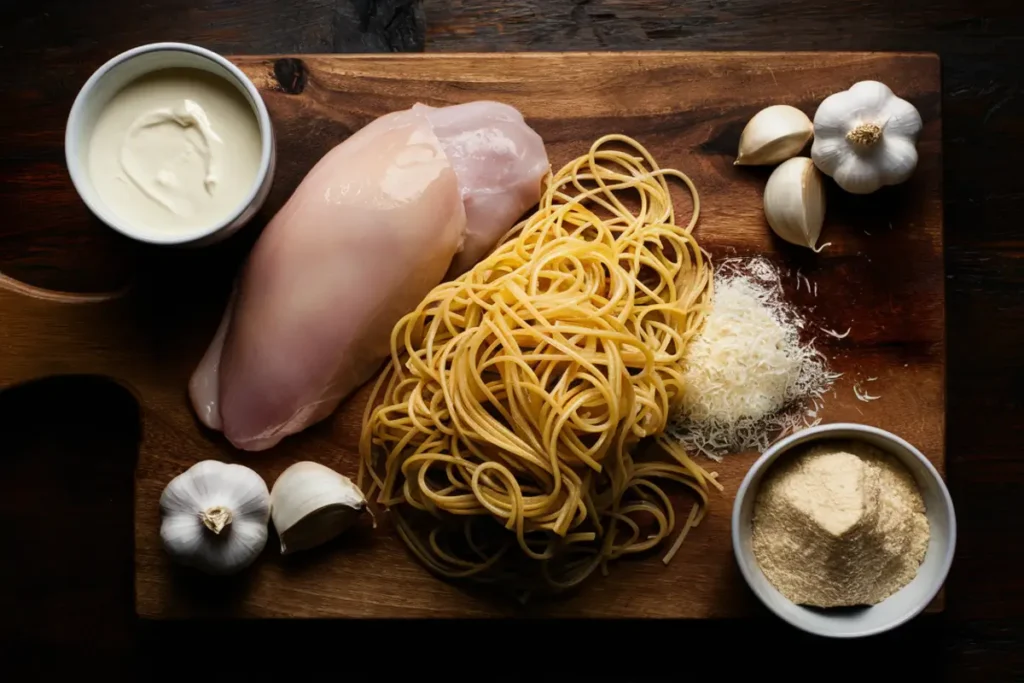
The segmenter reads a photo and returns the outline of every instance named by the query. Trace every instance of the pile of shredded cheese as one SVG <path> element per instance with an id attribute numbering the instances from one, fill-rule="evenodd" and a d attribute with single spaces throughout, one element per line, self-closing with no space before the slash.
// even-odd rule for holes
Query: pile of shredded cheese
<path id="1" fill-rule="evenodd" d="M 805 321 L 783 300 L 780 274 L 767 259 L 728 259 L 719 266 L 715 276 L 713 306 L 699 335 L 689 343 L 685 376 L 687 389 L 682 412 L 670 430 L 683 444 L 717 460 L 725 453 L 767 448 L 775 438 L 816 423 L 823 395 L 840 375 L 829 371 L 825 357 L 813 347 L 813 340 L 804 344 L 799 337 Z"/>

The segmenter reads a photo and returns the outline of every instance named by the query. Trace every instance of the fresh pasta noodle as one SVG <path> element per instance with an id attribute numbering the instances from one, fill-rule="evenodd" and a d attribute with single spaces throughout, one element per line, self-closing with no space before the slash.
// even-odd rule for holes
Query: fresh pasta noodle
<path id="1" fill-rule="evenodd" d="M 683 398 L 683 353 L 711 305 L 711 266 L 691 234 L 699 213 L 699 197 L 691 180 L 679 171 L 659 168 L 647 149 L 629 137 L 611 134 L 596 141 L 587 153 L 549 177 L 537 211 L 510 231 L 490 255 L 456 280 L 441 284 L 393 329 L 390 360 L 374 387 L 362 424 L 360 484 L 393 514 L 399 534 L 425 566 L 441 575 L 556 589 L 571 587 L 611 560 L 657 547 L 679 526 L 683 535 L 703 518 L 710 486 L 721 486 L 662 432 Z M 676 224 L 668 178 L 680 179 L 692 194 L 693 212 L 686 226 Z M 664 486 L 670 482 L 688 487 L 697 498 L 688 518 L 678 518 Z"/>

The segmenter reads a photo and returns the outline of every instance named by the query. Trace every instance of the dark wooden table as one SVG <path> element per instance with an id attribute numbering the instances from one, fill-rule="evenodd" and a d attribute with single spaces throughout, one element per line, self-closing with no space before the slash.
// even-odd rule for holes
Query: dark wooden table
<path id="1" fill-rule="evenodd" d="M 186 40 L 224 53 L 644 49 L 721 50 L 919 50 L 939 52 L 943 65 L 948 351 L 948 474 L 962 529 L 944 613 L 867 642 L 837 643 L 810 639 L 769 618 L 717 623 L 424 625 L 323 623 L 149 624 L 136 621 L 132 605 L 132 477 L 136 438 L 95 408 L 100 392 L 132 409 L 132 399 L 119 388 L 95 378 L 63 379 L 60 393 L 39 384 L 0 392 L 0 524 L 0 649 L 5 673 L 22 664 L 35 667 L 11 680 L 28 680 L 53 669 L 96 670 L 116 679 L 183 668 L 182 676 L 207 674 L 193 659 L 205 650 L 224 665 L 321 664 L 303 652 L 330 648 L 330 667 L 340 676 L 352 675 L 341 665 L 371 666 L 361 648 L 371 641 L 383 649 L 372 668 L 386 680 L 394 662 L 430 675 L 545 678 L 562 668 L 600 672 L 630 679 L 681 678 L 695 668 L 723 673 L 780 671 L 792 676 L 914 676 L 913 680 L 1024 681 L 1024 582 L 1022 575 L 1024 472 L 1022 401 L 1024 376 L 1024 182 L 1019 162 L 1024 149 L 1024 14 L 1017 0 L 439 0 L 424 8 L 415 0 L 171 0 L 131 3 L 120 0 L 4 2 L 0 14 L 0 147 L 0 272 L 37 285 L 73 291 L 110 290 L 128 277 L 111 261 L 81 257 L 130 247 L 103 230 L 68 233 L 61 226 L 82 222 L 85 209 L 74 199 L 63 161 L 63 128 L 73 96 L 92 70 L 119 51 L 154 40 Z"/>

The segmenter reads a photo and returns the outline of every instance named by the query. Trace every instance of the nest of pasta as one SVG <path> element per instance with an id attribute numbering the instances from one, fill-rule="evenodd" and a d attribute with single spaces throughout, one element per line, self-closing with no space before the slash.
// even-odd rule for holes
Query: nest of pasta
<path id="1" fill-rule="evenodd" d="M 362 428 L 360 478 L 372 498 L 392 511 L 401 538 L 428 568 L 443 576 L 509 583 L 528 590 L 569 588 L 618 557 L 653 550 L 679 529 L 667 562 L 689 529 L 703 518 L 709 487 L 718 483 L 663 433 L 685 392 L 682 363 L 688 342 L 697 332 L 711 301 L 711 267 L 692 235 L 699 211 L 698 195 L 690 179 L 676 170 L 659 168 L 647 150 L 630 137 L 602 137 L 583 155 L 549 177 L 537 211 L 511 231 L 485 260 L 457 279 L 440 285 L 392 331 L 391 358 L 374 387 Z M 693 214 L 685 227 L 677 224 L 667 179 L 681 179 L 693 197 Z M 688 516 L 677 515 L 665 485 L 681 484 L 696 495 Z"/>

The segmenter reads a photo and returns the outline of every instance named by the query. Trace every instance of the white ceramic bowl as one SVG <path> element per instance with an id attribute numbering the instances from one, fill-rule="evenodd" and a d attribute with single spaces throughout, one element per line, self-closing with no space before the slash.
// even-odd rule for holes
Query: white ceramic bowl
<path id="1" fill-rule="evenodd" d="M 265 105 L 255 85 L 231 62 L 210 50 L 184 43 L 163 42 L 139 46 L 116 56 L 99 68 L 85 83 L 73 104 L 66 127 L 65 154 L 70 176 L 78 194 L 93 213 L 110 227 L 131 238 L 152 244 L 196 246 L 210 244 L 228 237 L 254 216 L 265 200 L 272 184 L 276 158 L 275 141 L 271 121 Z M 158 231 L 134 225 L 122 219 L 103 202 L 93 185 L 88 170 L 88 152 L 90 138 L 99 114 L 115 93 L 143 75 L 162 69 L 175 67 L 200 69 L 221 77 L 238 89 L 251 105 L 259 127 L 261 142 L 260 168 L 247 197 L 220 223 L 173 231 Z"/>
<path id="2" fill-rule="evenodd" d="M 734 552 L 741 572 L 754 593 L 771 611 L 795 627 L 817 635 L 838 638 L 854 638 L 878 634 L 902 625 L 923 611 L 941 589 L 951 565 L 956 541 L 956 524 L 953 503 L 944 482 L 935 468 L 917 448 L 894 434 L 871 426 L 848 423 L 835 423 L 808 428 L 781 440 L 769 448 L 752 466 L 738 490 L 732 516 L 732 539 Z M 913 475 L 923 496 L 930 528 L 930 539 L 925 558 L 915 579 L 908 585 L 877 605 L 856 610 L 825 611 L 806 608 L 791 602 L 769 583 L 757 563 L 751 545 L 751 523 L 754 504 L 762 478 L 778 458 L 795 447 L 826 439 L 850 439 L 864 441 L 897 458 Z"/>

